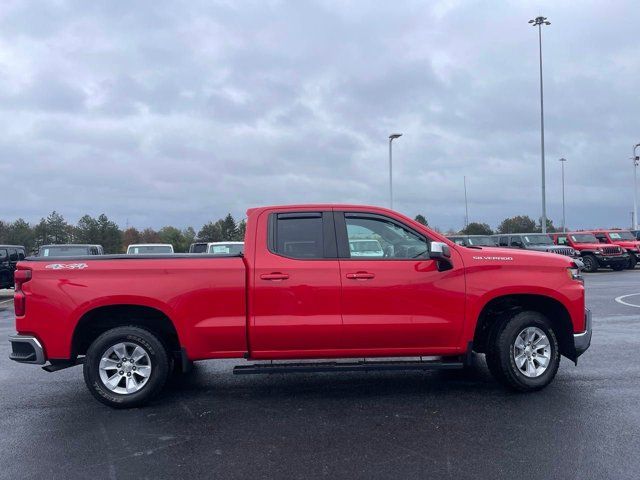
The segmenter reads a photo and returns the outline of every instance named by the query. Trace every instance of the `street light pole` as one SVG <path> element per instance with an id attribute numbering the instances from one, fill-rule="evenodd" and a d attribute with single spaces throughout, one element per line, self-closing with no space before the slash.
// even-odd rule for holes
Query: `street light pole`
<path id="1" fill-rule="evenodd" d="M 469 223 L 468 208 L 467 190 L 466 185 L 466 176 L 463 176 L 464 186 L 465 206 L 465 229 L 467 228 Z"/>
<path id="2" fill-rule="evenodd" d="M 640 158 L 637 156 L 636 151 L 639 146 L 640 148 L 640 143 L 634 146 L 633 151 L 633 157 L 632 157 L 634 168 L 634 198 L 633 221 L 633 229 L 638 231 L 637 203 L 637 169 L 639 162 Z"/>
<path id="3" fill-rule="evenodd" d="M 389 201 L 390 209 L 393 209 L 393 191 L 392 170 L 392 144 L 393 140 L 399 138 L 403 133 L 395 133 L 390 135 L 389 136 Z"/>
<path id="4" fill-rule="evenodd" d="M 566 233 L 565 212 L 565 186 L 564 165 L 567 159 L 563 158 L 560 158 L 559 161 L 561 162 L 562 172 L 562 231 Z"/>
<path id="5" fill-rule="evenodd" d="M 544 114 L 543 91 L 542 59 L 542 57 L 541 25 L 550 25 L 550 23 L 546 17 L 540 16 L 528 21 L 534 26 L 538 26 L 539 32 L 539 56 L 540 78 L 540 96 L 541 130 L 541 140 L 542 190 L 542 217 L 541 221 L 542 233 L 546 233 L 547 228 L 546 205 L 545 178 L 545 153 L 544 130 Z"/>

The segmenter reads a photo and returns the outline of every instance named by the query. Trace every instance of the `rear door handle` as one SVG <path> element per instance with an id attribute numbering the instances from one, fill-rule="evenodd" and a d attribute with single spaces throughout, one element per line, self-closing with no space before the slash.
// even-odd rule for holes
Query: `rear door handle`
<path id="1" fill-rule="evenodd" d="M 289 278 L 289 275 L 285 273 L 277 272 L 273 272 L 269 274 L 262 274 L 261 273 L 260 278 L 264 280 L 285 280 Z"/>
<path id="2" fill-rule="evenodd" d="M 346 276 L 347 279 L 351 279 L 362 280 L 371 279 L 375 278 L 375 274 L 368 272 L 357 272 L 353 273 L 347 273 Z"/>

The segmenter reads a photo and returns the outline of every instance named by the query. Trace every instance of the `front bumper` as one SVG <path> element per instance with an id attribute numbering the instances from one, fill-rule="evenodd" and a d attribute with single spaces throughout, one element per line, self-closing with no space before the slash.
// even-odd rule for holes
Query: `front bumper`
<path id="1" fill-rule="evenodd" d="M 623 265 L 627 265 L 629 262 L 629 255 L 625 253 L 624 254 L 612 256 L 608 255 L 601 255 L 595 254 L 600 267 L 609 267 Z"/>
<path id="2" fill-rule="evenodd" d="M 44 351 L 38 339 L 32 336 L 20 335 L 9 335 L 9 341 L 11 344 L 12 350 L 9 356 L 11 360 L 22 363 L 42 365 L 46 362 Z"/>
<path id="3" fill-rule="evenodd" d="M 583 353 L 589 348 L 591 342 L 592 332 L 592 317 L 590 309 L 585 309 L 585 331 L 578 334 L 574 334 L 574 345 L 576 353 L 576 357 L 580 356 Z"/>

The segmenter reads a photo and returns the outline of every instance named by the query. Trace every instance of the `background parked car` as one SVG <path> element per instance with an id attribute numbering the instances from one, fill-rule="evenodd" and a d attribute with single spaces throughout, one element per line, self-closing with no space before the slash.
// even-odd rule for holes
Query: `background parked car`
<path id="1" fill-rule="evenodd" d="M 207 244 L 207 253 L 217 255 L 235 255 L 243 253 L 244 247 L 244 242 L 237 242 L 232 241 L 228 242 L 211 242 Z"/>
<path id="2" fill-rule="evenodd" d="M 383 249 L 379 241 L 375 239 L 349 239 L 350 257 L 383 257 L 384 253 Z"/>
<path id="3" fill-rule="evenodd" d="M 100 245 L 78 244 L 55 244 L 53 245 L 44 245 L 39 248 L 36 257 L 60 257 L 75 256 L 98 255 L 104 255 L 104 248 Z"/>
<path id="4" fill-rule="evenodd" d="M 496 247 L 497 243 L 494 238 L 488 235 L 458 235 L 446 237 L 455 243 L 462 246 L 477 246 Z"/>
<path id="5" fill-rule="evenodd" d="M 189 249 L 189 253 L 207 253 L 210 243 L 206 242 L 196 242 L 191 244 Z"/>
<path id="6" fill-rule="evenodd" d="M 597 239 L 601 243 L 617 245 L 626 250 L 629 255 L 628 269 L 634 269 L 640 257 L 640 242 L 637 240 L 635 235 L 629 231 L 623 230 L 595 230 L 591 232 Z"/>
<path id="7" fill-rule="evenodd" d="M 25 258 L 25 247 L 14 245 L 0 245 L 0 289 L 10 288 L 14 286 L 14 270 L 15 272 L 17 262 Z"/>
<path id="8" fill-rule="evenodd" d="M 555 244 L 553 240 L 549 235 L 540 233 L 515 233 L 517 234 L 499 235 L 494 235 L 494 238 L 500 247 L 516 248 L 553 253 L 559 254 L 575 258 L 579 258 L 580 254 L 570 246 L 559 246 Z"/>
<path id="9" fill-rule="evenodd" d="M 603 267 L 607 267 L 617 271 L 625 269 L 628 265 L 629 257 L 625 250 L 618 246 L 612 245 L 602 246 L 593 234 L 588 232 L 569 232 L 567 233 L 556 233 L 552 234 L 555 244 L 563 246 L 569 246 L 580 253 L 584 266 L 584 271 L 589 272 L 594 272 Z"/>
<path id="10" fill-rule="evenodd" d="M 173 254 L 174 252 L 173 246 L 170 244 L 133 244 L 128 246 L 127 251 L 127 255 L 134 255 L 157 254 Z"/>

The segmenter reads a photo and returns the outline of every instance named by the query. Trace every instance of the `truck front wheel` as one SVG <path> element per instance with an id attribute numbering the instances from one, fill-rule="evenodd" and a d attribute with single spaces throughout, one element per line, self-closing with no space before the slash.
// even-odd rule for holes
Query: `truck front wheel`
<path id="1" fill-rule="evenodd" d="M 636 255 L 630 254 L 629 261 L 627 268 L 632 270 L 635 269 L 636 263 L 637 265 L 637 260 L 635 256 Z"/>
<path id="2" fill-rule="evenodd" d="M 584 271 L 589 273 L 596 272 L 598 269 L 598 260 L 592 255 L 586 255 L 582 258 L 584 265 Z"/>
<path id="3" fill-rule="evenodd" d="M 516 390 L 524 392 L 539 390 L 547 386 L 554 378 L 559 367 L 560 357 L 557 338 L 549 320 L 539 312 L 531 311 L 523 311 L 510 318 L 501 322 L 492 336 L 492 344 L 486 354 L 487 363 L 491 372 L 498 381 Z"/>
<path id="4" fill-rule="evenodd" d="M 84 365 L 84 377 L 86 385 L 95 398 L 106 405 L 117 408 L 128 408 L 140 406 L 147 402 L 159 392 L 166 382 L 169 371 L 169 364 L 167 352 L 161 341 L 152 333 L 144 329 L 131 326 L 125 326 L 108 330 L 97 338 L 88 349 Z"/>

